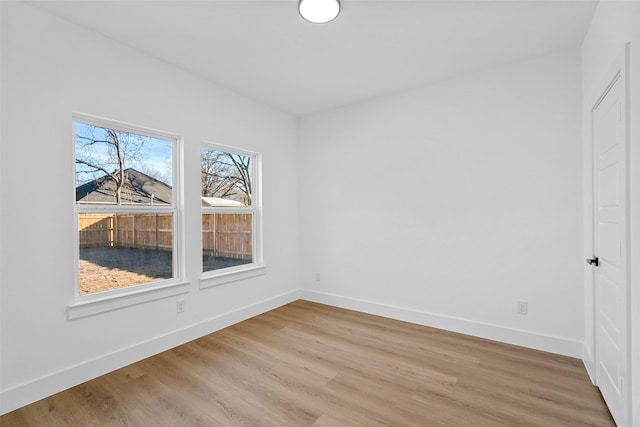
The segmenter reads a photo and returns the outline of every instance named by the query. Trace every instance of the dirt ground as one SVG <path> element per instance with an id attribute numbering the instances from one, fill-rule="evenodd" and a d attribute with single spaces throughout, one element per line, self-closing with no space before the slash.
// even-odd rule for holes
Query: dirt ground
<path id="1" fill-rule="evenodd" d="M 80 294 L 83 295 L 131 286 L 142 284 L 172 277 L 172 253 L 168 251 L 162 251 L 116 247 L 90 247 L 80 249 L 80 261 L 79 265 L 80 277 Z M 247 263 L 251 261 L 205 256 L 203 260 L 204 270 L 209 271 Z"/>

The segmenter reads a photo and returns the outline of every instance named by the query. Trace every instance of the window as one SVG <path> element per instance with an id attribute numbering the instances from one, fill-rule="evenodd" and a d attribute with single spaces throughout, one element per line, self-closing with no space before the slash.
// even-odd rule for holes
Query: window
<path id="1" fill-rule="evenodd" d="M 77 262 L 76 303 L 123 295 L 177 283 L 181 275 L 178 253 L 177 237 L 179 230 L 177 192 L 179 188 L 177 168 L 178 137 L 128 125 L 85 116 L 76 116 L 74 120 L 75 176 L 75 211 L 77 230 Z"/>
<path id="2" fill-rule="evenodd" d="M 243 277 L 249 272 L 262 268 L 260 225 L 259 174 L 259 154 L 215 144 L 205 143 L 201 150 L 201 193 L 202 215 L 202 264 L 203 278 L 223 277 L 224 281 L 211 281 L 210 285 Z M 243 273 L 242 277 L 233 276 L 233 273 Z"/>

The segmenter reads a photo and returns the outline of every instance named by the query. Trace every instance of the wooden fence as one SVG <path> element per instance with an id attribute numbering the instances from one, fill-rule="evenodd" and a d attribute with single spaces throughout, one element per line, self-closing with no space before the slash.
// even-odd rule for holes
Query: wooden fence
<path id="1" fill-rule="evenodd" d="M 172 215 L 161 214 L 79 214 L 79 235 L 80 247 L 91 247 L 99 246 L 122 247 L 162 250 L 172 250 Z"/>
<path id="2" fill-rule="evenodd" d="M 78 227 L 80 240 L 80 247 L 107 246 L 114 246 L 114 215 L 94 214 L 80 214 Z"/>
<path id="3" fill-rule="evenodd" d="M 253 223 L 251 214 L 202 214 L 202 230 L 203 254 L 211 256 L 248 260 L 252 260 L 252 237 Z"/>
<path id="4" fill-rule="evenodd" d="M 98 246 L 135 248 L 161 250 L 172 250 L 172 215 L 162 214 L 86 214 L 79 214 L 79 237 L 80 247 L 93 247 Z M 248 260 L 252 260 L 252 214 L 203 214 L 202 219 L 202 234 L 203 255 Z"/>

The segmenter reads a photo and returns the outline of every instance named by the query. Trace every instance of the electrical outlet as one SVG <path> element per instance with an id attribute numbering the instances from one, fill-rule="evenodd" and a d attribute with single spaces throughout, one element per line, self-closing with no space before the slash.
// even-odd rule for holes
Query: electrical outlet
<path id="1" fill-rule="evenodd" d="M 528 302 L 522 301 L 518 301 L 517 304 L 517 314 L 523 315 L 527 315 L 528 313 Z"/>
<path id="2" fill-rule="evenodd" d="M 315 273 L 315 280 L 316 282 L 320 282 L 321 276 L 320 278 L 320 273 Z"/>
<path id="3" fill-rule="evenodd" d="M 178 300 L 176 304 L 176 310 L 178 314 L 183 313 L 185 310 L 185 300 Z"/>

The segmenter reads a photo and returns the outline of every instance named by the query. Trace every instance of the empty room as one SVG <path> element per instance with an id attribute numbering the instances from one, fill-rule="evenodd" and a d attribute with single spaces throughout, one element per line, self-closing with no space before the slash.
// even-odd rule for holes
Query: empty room
<path id="1" fill-rule="evenodd" d="M 640 0 L 236 0 L 28 1 L 0 1 L 0 426 L 601 426 L 640 427 Z"/>

